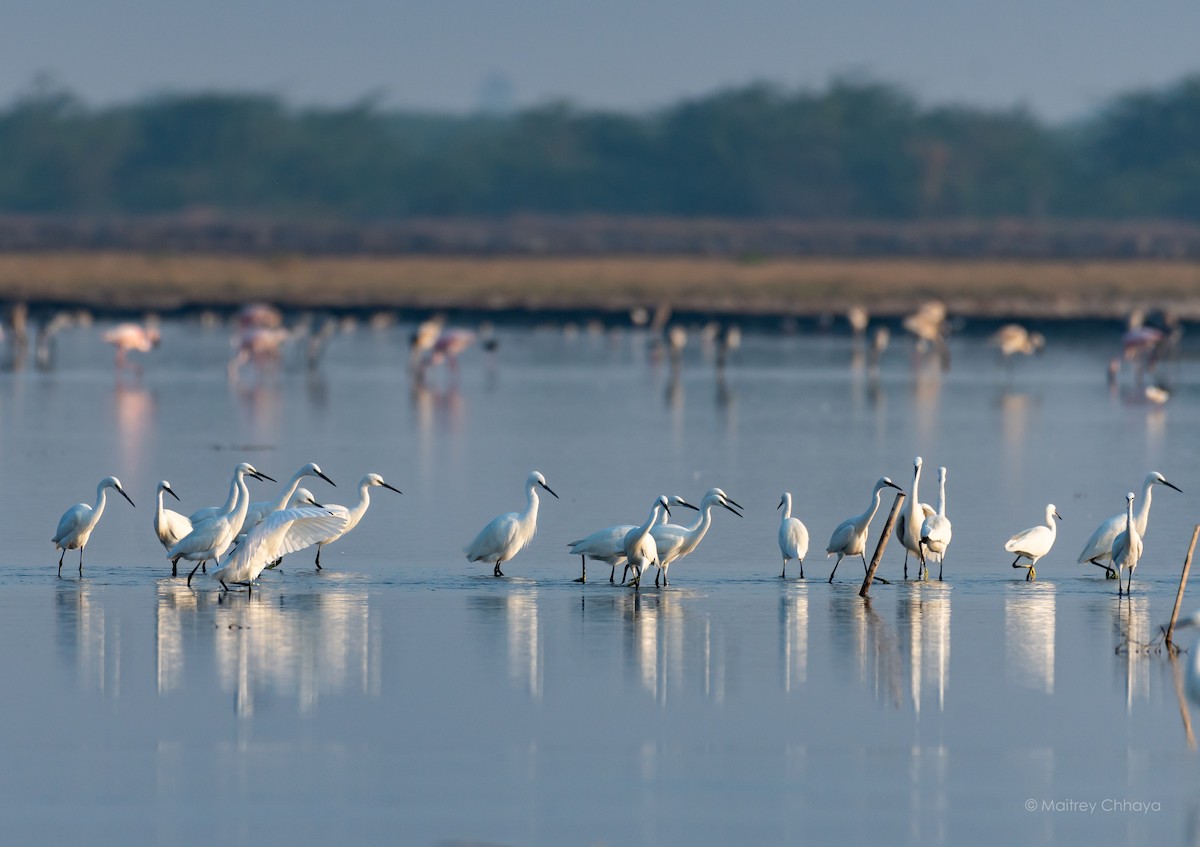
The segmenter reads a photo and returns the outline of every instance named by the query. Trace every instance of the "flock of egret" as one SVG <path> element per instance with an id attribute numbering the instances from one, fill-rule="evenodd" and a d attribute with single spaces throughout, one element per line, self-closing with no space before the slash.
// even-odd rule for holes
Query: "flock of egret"
<path id="1" fill-rule="evenodd" d="M 165 494 L 179 499 L 168 480 L 158 483 L 153 528 L 177 577 L 180 560 L 196 563 L 187 576 L 187 583 L 211 561 L 215 568 L 209 576 L 227 590 L 230 584 L 251 588 L 264 569 L 275 566 L 287 555 L 316 545 L 315 567 L 320 570 L 320 549 L 344 536 L 360 522 L 370 504 L 370 488 L 379 487 L 402 493 L 375 473 L 368 473 L 359 482 L 357 503 L 351 507 L 319 503 L 300 483 L 308 476 L 336 485 L 314 462 L 302 466 L 271 500 L 251 502 L 247 480 L 276 481 L 244 461 L 235 466 L 228 496 L 222 505 L 200 509 L 187 516 L 166 507 Z M 570 554 L 581 557 L 581 575 L 575 582 L 585 583 L 587 559 L 610 565 L 609 583 L 615 583 L 616 566 L 625 566 L 621 583 L 639 588 L 645 568 L 656 567 L 655 585 L 669 585 L 669 565 L 691 554 L 710 530 L 715 506 L 741 517 L 743 507 L 715 486 L 695 506 L 680 496 L 657 495 L 643 523 L 608 526 L 567 544 Z M 1146 535 L 1153 485 L 1181 490 L 1157 471 L 1146 476 L 1140 509 L 1135 513 L 1135 493 L 1127 494 L 1126 511 L 1099 524 L 1077 561 L 1104 567 L 1108 577 L 1117 579 L 1119 595 L 1129 593 Z M 910 555 L 917 557 L 919 579 L 929 579 L 928 560 L 939 564 L 938 581 L 943 580 L 943 560 L 952 538 L 952 526 L 946 512 L 947 468 L 939 467 L 939 493 L 936 509 L 918 500 L 922 458 L 914 458 L 912 490 L 896 523 L 896 537 L 905 550 L 905 580 Z M 502 514 L 486 523 L 464 550 L 468 561 L 493 564 L 493 576 L 504 577 L 501 565 L 511 560 L 533 540 L 537 529 L 540 489 L 558 498 L 539 471 L 532 471 L 525 480 L 526 508 Z M 79 549 L 79 572 L 82 576 L 85 548 L 105 509 L 107 490 L 112 489 L 133 504 L 118 478 L 109 476 L 98 483 L 95 504 L 76 504 L 63 513 L 52 541 L 61 552 L 58 564 L 59 577 L 67 550 Z M 857 555 L 868 570 L 865 552 L 870 524 L 879 509 L 884 488 L 903 490 L 886 476 L 873 485 L 867 510 L 837 524 L 826 547 L 826 556 L 838 556 L 827 580 L 832 583 L 843 558 Z M 1045 522 L 1013 535 L 1004 547 L 1016 556 L 1011 567 L 1026 568 L 1026 580 L 1036 580 L 1036 563 L 1048 554 L 1057 538 L 1057 508 L 1051 503 L 1045 509 Z M 792 494 L 784 491 L 777 508 L 783 510 L 777 536 L 785 579 L 787 562 L 797 560 L 802 580 L 809 547 L 809 530 L 792 512 Z M 692 526 L 669 523 L 672 505 L 700 513 Z"/>

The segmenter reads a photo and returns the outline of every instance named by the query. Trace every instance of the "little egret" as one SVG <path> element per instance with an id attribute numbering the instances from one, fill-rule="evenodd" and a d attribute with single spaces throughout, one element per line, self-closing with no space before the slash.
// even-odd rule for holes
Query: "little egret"
<path id="1" fill-rule="evenodd" d="M 234 467 L 233 486 L 236 490 L 233 504 L 229 511 L 212 518 L 194 523 L 193 530 L 168 551 L 168 557 L 172 562 L 172 576 L 177 575 L 177 565 L 180 558 L 198 562 L 188 577 L 188 584 L 197 569 L 208 560 L 217 561 L 232 545 L 244 520 L 249 504 L 249 493 L 245 480 L 246 475 L 261 480 L 276 481 L 259 472 L 249 463 L 243 462 Z"/>
<path id="2" fill-rule="evenodd" d="M 910 497 L 904 509 L 898 517 L 895 528 L 896 537 L 905 549 L 904 578 L 907 579 L 907 563 L 910 552 L 920 558 L 921 554 L 920 543 L 920 530 L 925 520 L 934 513 L 932 508 L 919 502 L 919 483 L 922 466 L 922 458 L 918 455 L 914 460 L 914 474 Z"/>
<path id="3" fill-rule="evenodd" d="M 193 527 L 192 522 L 184 515 L 164 507 L 164 492 L 169 494 L 178 501 L 178 497 L 167 480 L 163 480 L 158 483 L 156 493 L 157 501 L 153 524 L 156 535 L 166 551 L 168 550 L 183 537 L 190 533 Z"/>
<path id="4" fill-rule="evenodd" d="M 79 573 L 82 577 L 84 549 L 105 508 L 106 502 L 106 489 L 112 488 L 122 495 L 133 506 L 133 502 L 124 491 L 118 478 L 110 476 L 101 480 L 97 487 L 96 500 L 94 505 L 79 503 L 66 510 L 60 519 L 55 536 L 51 540 L 61 552 L 57 570 L 60 576 L 66 550 L 80 549 Z"/>
<path id="5" fill-rule="evenodd" d="M 359 500 L 353 507 L 348 508 L 334 504 L 326 507 L 334 513 L 343 515 L 347 518 L 344 527 L 338 531 L 318 540 L 317 544 L 316 565 L 317 570 L 321 570 L 320 559 L 321 551 L 323 547 L 339 539 L 351 530 L 355 528 L 365 514 L 370 504 L 369 489 L 373 487 L 382 487 L 399 494 L 403 493 L 385 481 L 383 477 L 376 473 L 368 473 L 361 480 L 359 484 Z"/>
<path id="6" fill-rule="evenodd" d="M 469 562 L 481 561 L 494 563 L 494 577 L 502 577 L 501 564 L 510 559 L 523 549 L 535 536 L 539 501 L 535 488 L 542 487 L 558 500 L 558 495 L 547 485 L 544 477 L 539 471 L 532 471 L 526 481 L 527 506 L 522 513 L 513 512 L 499 515 L 483 527 L 472 542 L 464 549 Z"/>
<path id="7" fill-rule="evenodd" d="M 588 558 L 610 564 L 610 584 L 615 582 L 615 567 L 619 564 L 626 564 L 627 560 L 624 551 L 624 539 L 630 530 L 634 529 L 635 525 L 617 525 L 598 530 L 583 538 L 568 543 L 570 554 L 581 556 L 581 577 L 573 581 L 586 584 L 586 562 Z M 676 495 L 670 499 L 676 505 L 698 511 L 699 509 L 680 496 Z M 660 521 L 665 523 L 667 511 L 662 511 Z"/>
<path id="8" fill-rule="evenodd" d="M 253 582 L 269 564 L 289 553 L 298 551 L 318 543 L 322 539 L 345 531 L 349 513 L 344 510 L 336 512 L 326 508 L 302 507 L 278 510 L 270 514 L 252 529 L 234 553 L 229 556 L 224 565 L 210 575 L 227 591 L 229 584 L 245 585 L 251 592 Z"/>
<path id="9" fill-rule="evenodd" d="M 838 556 L 828 582 L 832 583 L 837 567 L 845 556 L 859 555 L 863 560 L 865 572 L 867 568 L 864 551 L 870 523 L 879 508 L 882 489 L 888 487 L 903 491 L 887 477 L 881 477 L 874 485 L 868 510 L 861 514 L 847 519 L 836 527 L 827 546 L 827 557 L 836 553 Z"/>
<path id="10" fill-rule="evenodd" d="M 920 531 L 920 542 L 923 549 L 921 556 L 922 578 L 927 578 L 927 569 L 925 561 L 928 555 L 934 555 L 939 565 L 939 581 L 942 581 L 942 565 L 945 552 L 952 538 L 952 526 L 946 515 L 946 490 L 947 468 L 939 467 L 939 493 L 937 511 L 934 515 L 925 518 Z"/>
<path id="11" fill-rule="evenodd" d="M 721 506 L 739 517 L 743 517 L 734 507 L 741 508 L 719 488 L 713 488 L 707 491 L 699 506 L 700 515 L 695 524 L 689 527 L 671 524 L 651 527 L 650 531 L 657 547 L 657 567 L 655 585 L 658 586 L 660 575 L 664 586 L 669 584 L 668 575 L 669 568 L 672 563 L 687 556 L 696 548 L 711 526 L 713 506 Z"/>
<path id="12" fill-rule="evenodd" d="M 245 518 L 239 534 L 246 533 L 269 514 L 288 507 L 288 503 L 297 490 L 302 479 L 307 476 L 319 477 L 336 488 L 336 483 L 323 473 L 316 463 L 310 462 L 299 469 L 283 487 L 279 495 L 273 500 L 253 502 L 249 504 Z"/>
<path id="13" fill-rule="evenodd" d="M 786 563 L 792 559 L 798 560 L 800 567 L 800 577 L 804 579 L 803 561 L 807 553 L 809 545 L 809 533 L 804 524 L 797 518 L 791 517 L 792 505 L 792 496 L 790 492 L 784 492 L 778 507 L 783 509 L 781 521 L 778 533 L 778 541 L 783 560 L 783 570 L 780 578 L 786 578 Z"/>
<path id="14" fill-rule="evenodd" d="M 1135 496 L 1132 491 L 1126 495 L 1127 505 L 1125 529 L 1115 537 L 1110 558 L 1117 573 L 1118 597 L 1122 595 L 1120 577 L 1121 570 L 1128 570 L 1129 574 L 1126 587 L 1124 592 L 1127 597 L 1130 593 L 1133 573 L 1142 554 L 1143 544 L 1134 519 L 1133 506 Z"/>
<path id="15" fill-rule="evenodd" d="M 658 522 L 661 512 L 665 511 L 669 516 L 670 510 L 666 496 L 661 496 L 656 499 L 646 520 L 643 524 L 632 529 L 625 536 L 623 549 L 630 567 L 634 569 L 635 575 L 631 584 L 636 588 L 640 586 L 640 579 L 645 567 L 658 562 L 657 544 L 651 532 L 652 527 Z"/>
<path id="16" fill-rule="evenodd" d="M 1108 518 L 1100 524 L 1089 539 L 1077 560 L 1079 564 L 1090 563 L 1106 569 L 1107 575 L 1111 578 L 1113 574 L 1112 569 L 1104 561 L 1111 561 L 1111 552 L 1114 540 L 1125 525 L 1125 513 Z M 1160 473 L 1156 471 L 1148 474 L 1144 480 L 1141 504 L 1135 516 L 1135 524 L 1139 537 L 1144 540 L 1147 531 L 1153 486 L 1157 484 L 1161 484 L 1177 491 L 1182 491 Z"/>
<path id="17" fill-rule="evenodd" d="M 1063 520 L 1062 516 L 1058 514 L 1054 504 L 1047 504 L 1045 523 L 1022 531 L 1011 537 L 1005 544 L 1005 550 L 1017 554 L 1012 565 L 1013 568 L 1027 567 L 1026 581 L 1036 580 L 1036 562 L 1050 551 L 1056 539 L 1057 526 L 1053 519 Z M 1030 560 L 1030 565 L 1019 565 L 1021 557 Z"/>

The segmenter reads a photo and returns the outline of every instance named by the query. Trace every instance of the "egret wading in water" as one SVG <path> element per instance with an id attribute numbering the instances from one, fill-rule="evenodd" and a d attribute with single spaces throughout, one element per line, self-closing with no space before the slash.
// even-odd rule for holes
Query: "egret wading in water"
<path id="1" fill-rule="evenodd" d="M 844 557 L 857 555 L 862 558 L 865 573 L 867 568 L 864 551 L 870 523 L 879 508 L 883 488 L 888 487 L 903 491 L 887 477 L 881 477 L 874 486 L 867 511 L 847 519 L 836 527 L 827 546 L 827 557 L 836 553 L 838 557 L 828 581 L 832 583 L 838 566 Z"/>
<path id="2" fill-rule="evenodd" d="M 84 549 L 105 508 L 106 502 L 106 489 L 111 488 L 119 493 L 133 506 L 133 502 L 124 491 L 118 478 L 110 476 L 101 480 L 97 487 L 95 505 L 90 505 L 83 503 L 75 504 L 64 512 L 59 521 L 56 532 L 51 541 L 62 551 L 58 565 L 58 574 L 61 578 L 63 559 L 67 550 L 80 549 L 79 573 L 82 577 Z"/>
<path id="3" fill-rule="evenodd" d="M 1012 568 L 1027 567 L 1026 581 L 1036 580 L 1036 562 L 1050 551 L 1056 539 L 1057 526 L 1054 519 L 1063 520 L 1062 516 L 1058 514 L 1054 504 L 1047 504 L 1045 523 L 1022 531 L 1011 537 L 1005 544 L 1005 550 L 1017 554 L 1012 565 Z M 1022 557 L 1030 561 L 1029 565 L 1019 564 Z"/>
<path id="4" fill-rule="evenodd" d="M 156 535 L 165 550 L 168 550 L 183 537 L 190 533 L 193 527 L 192 522 L 182 514 L 166 508 L 164 504 L 164 493 L 168 493 L 178 501 L 180 500 L 167 480 L 163 480 L 158 483 L 156 491 L 156 507 L 153 524 Z"/>
<path id="5" fill-rule="evenodd" d="M 210 574 L 227 592 L 229 584 L 244 585 L 252 593 L 253 582 L 269 564 L 289 553 L 299 551 L 319 542 L 321 538 L 344 531 L 348 518 L 348 511 L 335 512 L 329 509 L 308 506 L 278 510 L 266 517 L 249 532 L 244 540 L 228 558 L 223 566 Z"/>
<path id="6" fill-rule="evenodd" d="M 778 535 L 778 541 L 783 560 L 783 570 L 780 576 L 786 579 L 786 565 L 789 560 L 794 559 L 798 560 L 800 567 L 800 578 L 804 579 L 803 561 L 807 553 L 809 545 L 809 533 L 804 524 L 797 518 L 791 517 L 792 505 L 792 496 L 790 492 L 784 492 L 777 508 L 783 509 Z"/>
<path id="7" fill-rule="evenodd" d="M 1117 536 L 1124 528 L 1126 515 L 1122 513 L 1110 517 L 1100 524 L 1089 539 L 1077 560 L 1079 564 L 1090 563 L 1106 569 L 1106 575 L 1110 578 L 1114 578 L 1114 572 L 1110 566 L 1112 546 Z M 1135 524 L 1139 537 L 1144 540 L 1147 531 L 1153 486 L 1159 483 L 1177 491 L 1182 491 L 1160 473 L 1156 471 L 1148 474 L 1144 480 L 1141 504 L 1134 516 Z"/>
<path id="8" fill-rule="evenodd" d="M 922 466 L 922 458 L 918 455 L 914 460 L 914 473 L 910 498 L 898 518 L 895 529 L 897 539 L 905 549 L 904 578 L 907 579 L 907 561 L 910 553 L 920 559 L 922 555 L 920 539 L 920 532 L 925 520 L 935 513 L 931 507 L 919 502 L 919 483 Z"/>
<path id="9" fill-rule="evenodd" d="M 570 554 L 581 556 L 581 577 L 573 581 L 586 584 L 586 560 L 590 559 L 610 564 L 610 584 L 615 582 L 615 566 L 623 564 L 628 568 L 624 550 L 624 538 L 635 525 L 615 525 L 598 530 L 583 538 L 568 543 Z M 672 503 L 678 506 L 698 511 L 700 509 L 677 495 L 670 498 Z M 659 522 L 665 523 L 668 512 L 663 511 Z M 625 574 L 621 583 L 625 583 Z"/>
<path id="10" fill-rule="evenodd" d="M 193 530 L 168 551 L 168 557 L 172 563 L 172 576 L 176 576 L 178 561 L 183 558 L 198 563 L 188 575 L 188 585 L 195 572 L 208 560 L 216 562 L 232 545 L 244 520 L 249 504 L 249 492 L 245 480 L 246 476 L 274 482 L 272 478 L 257 471 L 250 463 L 242 462 L 235 467 L 232 483 L 232 505 L 228 511 L 203 521 L 194 522 Z"/>
<path id="11" fill-rule="evenodd" d="M 720 489 L 715 487 L 707 491 L 698 508 L 701 513 L 696 523 L 690 527 L 668 524 L 652 526 L 650 532 L 656 544 L 658 572 L 656 574 L 655 585 L 659 586 L 659 578 L 661 575 L 663 585 L 668 585 L 668 571 L 671 564 L 693 552 L 705 535 L 712 523 L 712 506 L 721 506 L 739 517 L 743 516 L 734 507 L 742 508 Z"/>
<path id="12" fill-rule="evenodd" d="M 942 565 L 945 552 L 952 538 L 952 526 L 946 515 L 946 487 L 947 471 L 946 467 L 939 467 L 939 494 L 936 514 L 925 518 L 920 531 L 920 543 L 923 550 L 921 554 L 922 579 L 929 577 L 925 559 L 931 555 L 936 557 L 939 567 L 939 581 L 942 581 Z"/>
<path id="13" fill-rule="evenodd" d="M 369 489 L 373 487 L 381 487 L 399 494 L 403 494 L 400 490 L 387 483 L 382 476 L 376 473 L 368 473 L 359 481 L 359 498 L 356 504 L 349 508 L 334 504 L 325 507 L 337 514 L 343 514 L 346 519 L 343 528 L 320 539 L 316 542 L 317 550 L 315 563 L 317 570 L 321 570 L 320 558 L 323 547 L 336 541 L 356 527 L 365 514 L 370 504 Z"/>
<path id="14" fill-rule="evenodd" d="M 658 551 L 656 542 L 650 530 L 657 523 L 662 512 L 670 514 L 668 501 L 665 495 L 656 499 L 645 522 L 629 531 L 626 535 L 623 545 L 625 555 L 629 565 L 635 572 L 631 585 L 636 588 L 640 587 L 640 580 L 644 569 L 658 561 Z"/>
<path id="15" fill-rule="evenodd" d="M 1143 543 L 1137 528 L 1133 510 L 1135 496 L 1133 492 L 1126 494 L 1127 504 L 1125 527 L 1123 531 L 1116 536 L 1111 552 L 1111 562 L 1117 573 L 1118 597 L 1122 595 L 1120 576 L 1121 570 L 1128 570 L 1129 574 L 1124 594 L 1128 596 L 1131 590 L 1133 572 L 1142 556 Z"/>
<path id="16" fill-rule="evenodd" d="M 464 549 L 469 562 L 481 561 L 494 563 L 493 576 L 502 577 L 501 563 L 509 560 L 524 548 L 535 536 L 539 502 L 536 490 L 540 486 L 557 499 L 558 495 L 547 485 L 544 477 L 539 471 L 532 471 L 526 479 L 527 506 L 523 512 L 512 512 L 499 515 L 483 527 L 472 542 Z"/>

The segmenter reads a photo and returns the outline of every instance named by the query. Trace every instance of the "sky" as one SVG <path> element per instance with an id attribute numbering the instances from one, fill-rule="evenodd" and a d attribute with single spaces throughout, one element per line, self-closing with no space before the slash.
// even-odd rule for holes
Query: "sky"
<path id="1" fill-rule="evenodd" d="M 966 103 L 988 107 L 1024 107 L 1050 122 L 1088 115 L 1115 93 L 1167 83 L 1200 70 L 1200 3 L 1195 0 L 742 0 L 606 0 L 583 3 L 576 0 L 219 0 L 4 0 L 6 38 L 0 54 L 0 103 L 11 102 L 44 74 L 97 106 L 169 91 L 229 90 L 277 93 L 297 104 L 340 105 L 372 94 L 387 105 L 464 112 L 486 105 L 530 105 L 562 98 L 586 107 L 644 111 L 726 87 L 763 80 L 789 87 L 820 88 L 837 75 L 850 74 L 901 84 L 923 103 Z"/>

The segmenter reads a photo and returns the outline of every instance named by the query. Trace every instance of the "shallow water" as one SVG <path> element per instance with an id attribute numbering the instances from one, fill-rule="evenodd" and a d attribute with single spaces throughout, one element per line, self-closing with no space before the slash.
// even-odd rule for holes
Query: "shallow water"
<path id="1" fill-rule="evenodd" d="M 143 378 L 115 379 L 97 328 L 63 334 L 52 371 L 0 375 L 0 499 L 9 527 L 0 567 L 0 661 L 9 682 L 0 694 L 0 748 L 5 750 L 0 816 L 13 843 L 69 839 L 97 842 L 397 841 L 416 844 L 849 843 L 1193 843 L 1200 840 L 1200 760 L 1188 744 L 1193 711 L 1178 694 L 1186 663 L 1120 644 L 1148 642 L 1169 614 L 1200 491 L 1195 440 L 1200 394 L 1190 362 L 1176 367 L 1174 397 L 1162 408 L 1141 403 L 1129 383 L 1110 393 L 1103 374 L 1118 334 L 1051 333 L 1048 353 L 1006 372 L 979 338 L 957 338 L 948 374 L 893 344 L 877 377 L 855 364 L 849 338 L 750 336 L 723 380 L 694 340 L 679 379 L 647 361 L 644 339 L 632 334 L 567 337 L 556 331 L 504 330 L 498 359 L 470 350 L 457 385 L 443 373 L 415 391 L 404 371 L 406 327 L 336 336 L 316 374 L 288 362 L 279 373 L 226 380 L 227 332 L 171 323 Z M 314 460 L 339 484 L 306 481 L 321 502 L 351 503 L 357 478 L 376 470 L 405 493 L 373 490 L 372 507 L 356 531 L 324 551 L 319 574 L 308 551 L 293 555 L 250 596 L 174 579 L 150 528 L 155 482 L 168 477 L 190 510 L 223 500 L 232 466 L 243 458 L 280 480 Z M 915 453 L 926 460 L 921 500 L 934 501 L 937 465 L 947 465 L 954 534 L 943 583 L 900 582 L 902 552 L 890 545 L 868 604 L 858 598 L 861 564 L 844 561 L 833 586 L 821 551 L 835 523 L 864 509 L 873 480 L 886 473 L 908 488 Z M 719 509 L 705 543 L 671 569 L 671 587 L 635 592 L 608 584 L 606 567 L 593 562 L 584 586 L 564 543 L 607 524 L 640 521 L 659 492 L 698 498 L 718 484 L 746 508 L 743 520 Z M 1156 490 L 1146 551 L 1129 602 L 1075 556 L 1093 529 L 1153 467 L 1186 491 Z M 459 552 L 489 517 L 523 505 L 522 481 L 536 467 L 563 499 L 543 498 L 538 536 L 498 580 Z M 48 539 L 62 510 L 115 472 L 138 506 L 110 499 L 78 579 L 70 552 L 60 581 Z M 1057 545 L 1028 584 L 1001 547 L 1009 534 L 1038 522 L 1052 500 L 1064 517 Z M 776 504 L 787 489 L 813 538 L 805 579 L 779 580 Z M 256 500 L 277 489 L 255 482 Z"/>

